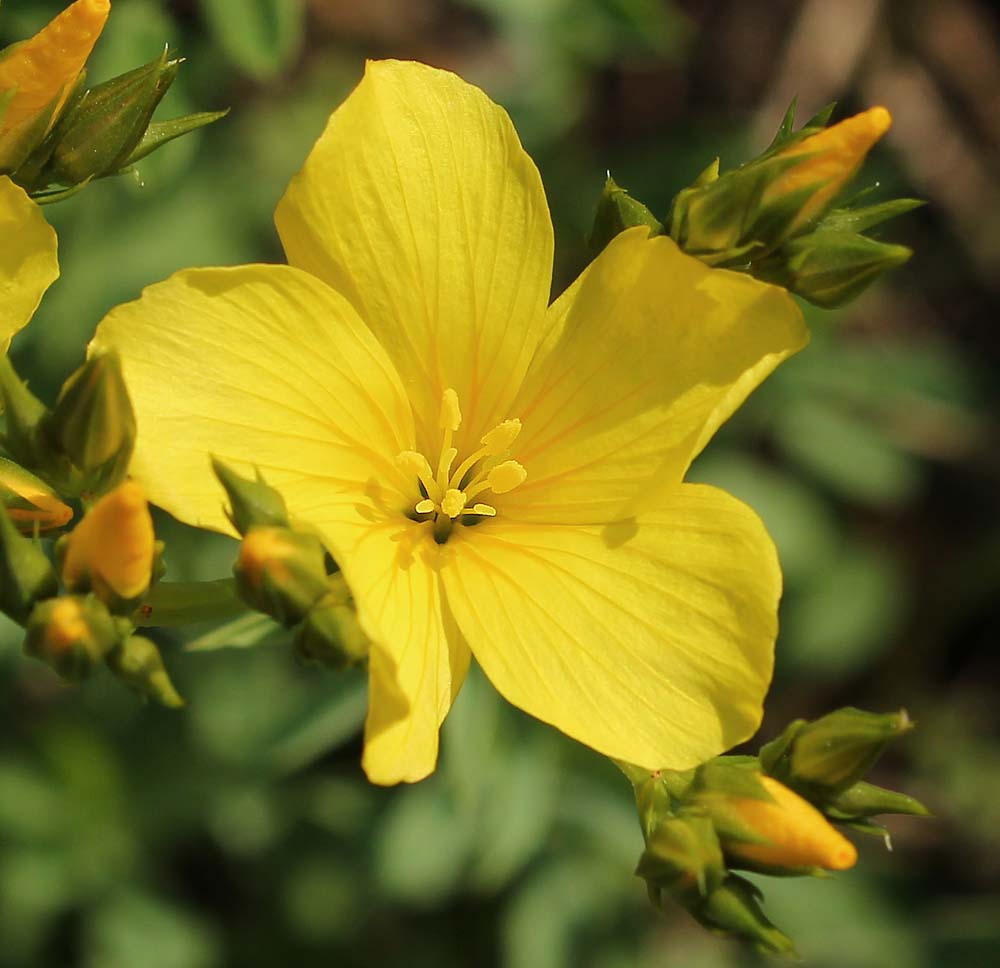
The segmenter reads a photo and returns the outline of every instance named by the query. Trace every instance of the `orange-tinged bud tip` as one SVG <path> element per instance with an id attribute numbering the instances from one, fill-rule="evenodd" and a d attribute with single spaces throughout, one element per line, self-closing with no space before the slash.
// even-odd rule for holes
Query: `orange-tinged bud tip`
<path id="1" fill-rule="evenodd" d="M 727 852 L 737 857 L 773 867 L 819 867 L 831 870 L 844 870 L 853 866 L 857 859 L 857 851 L 853 844 L 831 825 L 814 806 L 772 777 L 761 776 L 760 781 L 773 800 L 742 799 L 734 805 L 742 821 L 768 843 L 753 844 L 732 842 L 727 844 Z"/>
<path id="2" fill-rule="evenodd" d="M 99 597 L 105 597 L 106 593 L 127 600 L 136 598 L 144 592 L 151 581 L 155 547 L 155 534 L 144 492 L 137 482 L 128 480 L 101 498 L 90 510 L 68 537 L 62 568 L 62 579 L 71 590 L 91 587 Z"/>
<path id="3" fill-rule="evenodd" d="M 56 101 L 52 121 L 57 116 L 102 32 L 111 8 L 110 0 L 76 0 L 35 35 L 17 46 L 7 57 L 0 61 L 0 93 L 14 88 L 18 89 L 0 123 L 0 133 L 10 130 L 40 114 Z"/>
<path id="4" fill-rule="evenodd" d="M 287 571 L 282 564 L 295 555 L 298 550 L 295 544 L 289 538 L 289 534 L 285 528 L 255 527 L 248 532 L 241 544 L 238 562 L 238 566 L 252 586 L 259 587 L 265 571 L 278 580 L 286 576 Z"/>
<path id="5" fill-rule="evenodd" d="M 52 607 L 49 623 L 46 629 L 46 641 L 53 655 L 64 652 L 89 636 L 90 632 L 79 601 L 68 596 L 56 600 Z"/>

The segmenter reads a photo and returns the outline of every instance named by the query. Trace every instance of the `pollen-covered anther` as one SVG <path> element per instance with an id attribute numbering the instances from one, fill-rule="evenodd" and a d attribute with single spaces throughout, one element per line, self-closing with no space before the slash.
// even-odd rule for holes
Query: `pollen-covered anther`
<path id="1" fill-rule="evenodd" d="M 494 467 L 487 476 L 487 483 L 494 493 L 501 494 L 509 492 L 524 482 L 527 476 L 525 468 L 518 462 L 514 460 L 508 460 Z"/>
<path id="2" fill-rule="evenodd" d="M 482 437 L 481 442 L 484 446 L 487 456 L 497 456 L 507 451 L 519 434 L 522 426 L 520 420 L 516 419 L 505 420 Z"/>
<path id="3" fill-rule="evenodd" d="M 440 426 L 442 430 L 456 431 L 460 427 L 462 418 L 457 393 L 453 388 L 444 389 L 442 397 L 442 404 L 440 418 Z"/>
<path id="4" fill-rule="evenodd" d="M 450 518 L 456 518 L 464 512 L 466 507 L 466 496 L 465 492 L 452 488 L 447 491 L 441 502 L 441 511 Z"/>

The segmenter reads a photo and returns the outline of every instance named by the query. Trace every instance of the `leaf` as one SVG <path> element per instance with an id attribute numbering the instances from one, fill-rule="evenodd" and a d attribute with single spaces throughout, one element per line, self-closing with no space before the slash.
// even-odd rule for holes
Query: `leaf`
<path id="1" fill-rule="evenodd" d="M 272 78 L 288 66 L 300 50 L 304 34 L 304 6 L 302 0 L 204 0 L 202 6 L 209 28 L 224 51 L 242 70 L 261 81 Z"/>

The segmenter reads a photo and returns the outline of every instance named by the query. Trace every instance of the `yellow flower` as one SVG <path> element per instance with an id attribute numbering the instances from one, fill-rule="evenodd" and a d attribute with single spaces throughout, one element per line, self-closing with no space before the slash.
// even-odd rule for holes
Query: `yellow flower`
<path id="1" fill-rule="evenodd" d="M 885 107 L 876 106 L 842 121 L 798 142 L 792 146 L 778 153 L 777 157 L 788 158 L 803 156 L 803 161 L 786 170 L 769 185 L 763 197 L 763 205 L 812 185 L 817 187 L 788 230 L 789 235 L 824 210 L 854 175 L 872 147 L 891 127 L 891 114 Z"/>
<path id="2" fill-rule="evenodd" d="M 761 775 L 760 780 L 772 800 L 745 799 L 730 802 L 739 818 L 767 843 L 746 843 L 730 840 L 724 843 L 725 851 L 735 857 L 770 867 L 817 867 L 833 870 L 843 870 L 852 867 L 858 858 L 856 848 L 826 820 L 820 812 L 807 801 L 771 777 Z"/>
<path id="3" fill-rule="evenodd" d="M 76 0 L 33 37 L 10 48 L 0 59 L 0 98 L 9 97 L 4 107 L 0 107 L 0 170 L 13 163 L 11 155 L 24 134 L 44 117 L 44 126 L 37 132 L 38 140 L 51 128 L 65 104 L 104 26 L 110 11 L 110 0 Z"/>
<path id="4" fill-rule="evenodd" d="M 142 487 L 134 481 L 125 481 L 94 504 L 81 521 L 67 537 L 61 567 L 61 578 L 71 591 L 91 590 L 107 604 L 134 600 L 143 594 L 150 584 L 155 550 L 155 537 L 152 521 Z"/>
<path id="5" fill-rule="evenodd" d="M 0 176 L 0 352 L 5 352 L 12 336 L 29 321 L 47 288 L 58 276 L 57 246 L 55 233 L 45 220 L 40 210 L 22 190 L 5 177 Z"/>
<path id="6" fill-rule="evenodd" d="M 787 293 L 736 273 L 712 270 L 641 228 L 624 233 L 549 307 L 554 235 L 541 183 L 505 112 L 455 75 L 418 64 L 379 61 L 336 113 L 280 203 L 275 218 L 290 264 L 183 271 L 108 314 L 92 347 L 119 350 L 141 428 L 132 470 L 154 501 L 191 524 L 230 531 L 208 454 L 248 471 L 256 465 L 285 496 L 291 515 L 316 526 L 341 567 L 372 645 L 364 766 L 373 782 L 417 780 L 435 768 L 439 729 L 468 668 L 470 651 L 507 700 L 605 754 L 647 767 L 689 768 L 753 733 L 771 672 L 780 573 L 772 544 L 754 512 L 718 489 L 681 483 L 689 463 L 752 389 L 807 338 L 801 316 Z"/>

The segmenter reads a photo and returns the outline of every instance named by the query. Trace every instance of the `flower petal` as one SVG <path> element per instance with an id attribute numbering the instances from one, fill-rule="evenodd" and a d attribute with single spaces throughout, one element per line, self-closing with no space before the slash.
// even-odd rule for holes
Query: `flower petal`
<path id="1" fill-rule="evenodd" d="M 738 273 L 710 268 L 683 253 L 665 236 L 647 240 L 645 228 L 619 234 L 550 310 L 550 329 L 511 412 L 524 423 L 514 454 L 527 470 L 528 480 L 503 501 L 504 513 L 522 520 L 601 523 L 641 510 L 645 502 L 656 502 L 660 486 L 674 487 L 712 434 L 779 362 L 803 346 L 808 336 L 800 312 L 786 292 Z"/>
<path id="2" fill-rule="evenodd" d="M 366 723 L 363 765 L 370 781 L 382 784 L 419 781 L 434 770 L 438 751 L 438 731 L 466 674 L 471 654 L 443 602 L 437 570 L 442 549 L 430 537 L 428 525 L 418 525 L 394 514 L 371 526 L 369 513 L 361 513 L 355 521 L 324 522 L 321 528 L 336 548 L 364 630 L 374 639 L 369 662 L 369 711 Z"/>
<path id="3" fill-rule="evenodd" d="M 268 482 L 283 492 L 291 513 L 310 522 L 375 495 L 385 503 L 404 506 L 394 456 L 413 443 L 413 427 L 408 402 L 390 361 L 348 303 L 313 276 L 287 266 L 255 266 L 185 271 L 145 290 L 140 299 L 114 309 L 101 323 L 90 349 L 119 351 L 137 417 L 139 434 L 131 472 L 146 487 L 149 499 L 190 524 L 231 531 L 222 509 L 224 495 L 210 468 L 209 454 L 242 469 L 258 466 Z"/>
<path id="4" fill-rule="evenodd" d="M 647 768 L 689 768 L 749 737 L 758 725 L 771 672 L 781 578 L 774 547 L 759 519 L 749 508 L 722 491 L 702 485 L 680 485 L 653 511 L 609 526 L 521 524 L 499 518 L 467 530 L 449 542 L 455 559 L 441 571 L 449 605 L 486 675 L 509 701 L 602 753 Z"/>
<path id="5" fill-rule="evenodd" d="M 346 296 L 380 340 L 399 371 L 412 400 L 421 449 L 439 445 L 438 417 L 444 388 L 456 389 L 464 419 L 455 442 L 460 451 L 505 417 L 539 338 L 550 290 L 553 238 L 545 197 L 536 167 L 523 150 L 507 114 L 476 88 L 447 72 L 411 62 L 369 62 L 363 81 L 334 115 L 276 210 L 276 223 L 290 263 L 317 275 Z"/>
<path id="6" fill-rule="evenodd" d="M 49 285 L 58 277 L 57 246 L 56 234 L 46 221 L 37 205 L 30 200 L 25 192 L 5 177 L 0 177 L 0 350 L 5 350 L 11 337 L 29 321 Z"/>

